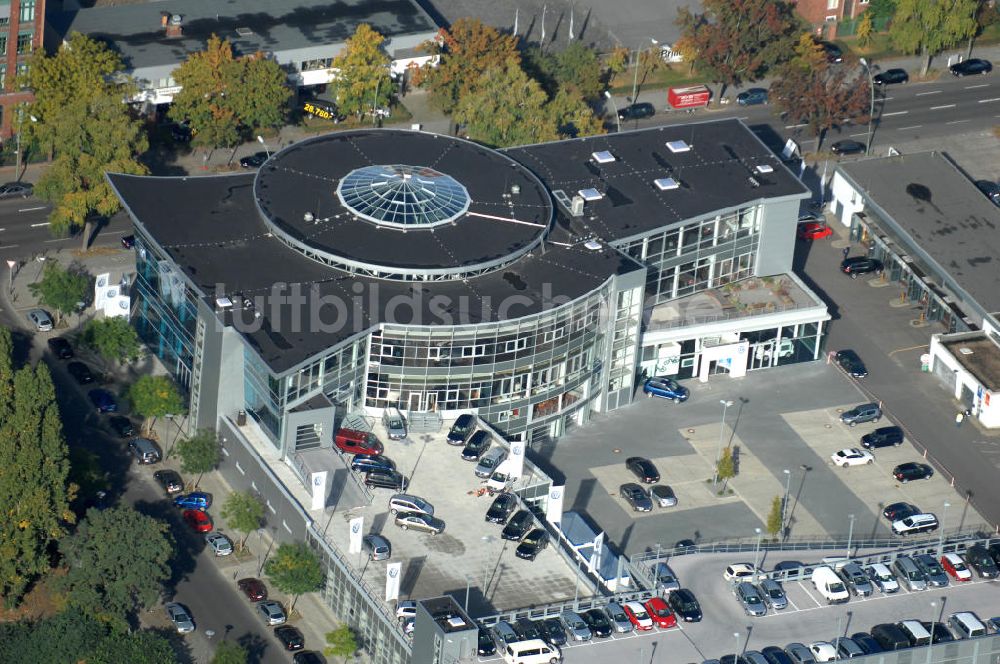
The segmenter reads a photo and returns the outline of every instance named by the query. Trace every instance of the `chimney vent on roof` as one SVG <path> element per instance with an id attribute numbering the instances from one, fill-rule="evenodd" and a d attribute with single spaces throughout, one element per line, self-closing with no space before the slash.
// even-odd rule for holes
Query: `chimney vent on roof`
<path id="1" fill-rule="evenodd" d="M 585 202 L 582 196 L 577 195 L 572 198 L 570 211 L 572 216 L 577 217 L 583 216 L 584 212 L 584 204 Z"/>
<path id="2" fill-rule="evenodd" d="M 237 35 L 242 38 L 246 38 L 250 37 L 254 35 L 254 33 L 252 29 L 248 27 L 237 27 L 236 30 Z"/>
<path id="3" fill-rule="evenodd" d="M 310 223 L 314 221 L 314 216 L 312 212 L 306 211 L 303 216 L 303 220 L 307 223 Z"/>
<path id="4" fill-rule="evenodd" d="M 966 356 L 971 355 L 975 352 L 973 350 L 967 347 L 960 347 L 959 350 L 960 353 Z"/>
<path id="5" fill-rule="evenodd" d="M 178 14 L 170 14 L 166 26 L 166 36 L 170 38 L 178 38 L 182 36 L 182 29 L 183 17 Z"/>
<path id="6" fill-rule="evenodd" d="M 512 184 L 510 188 L 510 193 L 513 195 L 519 195 L 521 190 L 520 185 L 518 184 Z"/>

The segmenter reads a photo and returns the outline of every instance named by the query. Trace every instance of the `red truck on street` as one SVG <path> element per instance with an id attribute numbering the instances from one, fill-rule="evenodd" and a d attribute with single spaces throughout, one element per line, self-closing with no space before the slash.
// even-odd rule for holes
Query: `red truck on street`
<path id="1" fill-rule="evenodd" d="M 711 91 L 704 85 L 696 85 L 692 86 L 670 87 L 667 94 L 668 108 L 672 110 L 680 110 L 693 111 L 694 109 L 707 107 L 711 97 Z"/>

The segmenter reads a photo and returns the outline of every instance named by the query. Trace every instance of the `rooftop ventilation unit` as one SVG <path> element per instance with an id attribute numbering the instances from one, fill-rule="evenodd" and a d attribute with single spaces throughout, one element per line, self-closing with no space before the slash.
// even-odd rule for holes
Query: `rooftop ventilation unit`
<path id="1" fill-rule="evenodd" d="M 223 310 L 232 308 L 233 304 L 232 300 L 228 297 L 224 296 L 219 296 L 215 301 L 216 305 L 219 310 Z"/>
<path id="2" fill-rule="evenodd" d="M 973 350 L 967 347 L 960 347 L 959 350 L 960 353 L 966 356 L 971 355 L 975 352 Z"/>
<path id="3" fill-rule="evenodd" d="M 761 185 L 759 181 L 755 178 L 751 176 L 751 177 L 748 178 L 749 184 L 754 188 L 759 188 Z"/>
<path id="4" fill-rule="evenodd" d="M 236 27 L 236 33 L 239 37 L 246 38 L 250 37 L 254 35 L 253 29 L 246 27 Z"/>
<path id="5" fill-rule="evenodd" d="M 312 212 L 306 211 L 303 216 L 303 220 L 308 223 L 313 222 L 315 218 Z"/>
<path id="6" fill-rule="evenodd" d="M 583 216 L 584 212 L 584 198 L 580 196 L 574 196 L 571 202 L 570 212 L 572 216 L 577 217 Z"/>
<path id="7" fill-rule="evenodd" d="M 592 153 L 592 158 L 596 163 L 601 164 L 611 163 L 617 161 L 613 154 L 608 151 L 600 151 Z"/>
<path id="8" fill-rule="evenodd" d="M 774 169 L 771 165 L 765 164 L 758 164 L 756 168 L 757 173 L 763 174 L 767 174 L 772 173 Z"/>
<path id="9" fill-rule="evenodd" d="M 660 191 L 664 191 L 678 189 L 680 185 L 676 180 L 670 177 L 665 178 L 659 178 L 653 181 L 655 185 Z"/>
<path id="10" fill-rule="evenodd" d="M 519 195 L 521 191 L 520 185 L 518 184 L 512 184 L 510 188 L 510 193 L 513 195 Z"/>
<path id="11" fill-rule="evenodd" d="M 674 141 L 670 141 L 666 143 L 666 147 L 673 153 L 682 153 L 687 152 L 691 150 L 691 146 L 682 140 L 678 140 Z"/>
<path id="12" fill-rule="evenodd" d="M 600 200 L 604 197 L 597 189 L 591 188 L 588 188 L 579 190 L 578 194 L 584 201 L 591 202 Z"/>
<path id="13" fill-rule="evenodd" d="M 602 245 L 598 240 L 592 239 L 585 242 L 584 245 L 586 248 L 592 251 L 596 251 L 602 249 Z"/>

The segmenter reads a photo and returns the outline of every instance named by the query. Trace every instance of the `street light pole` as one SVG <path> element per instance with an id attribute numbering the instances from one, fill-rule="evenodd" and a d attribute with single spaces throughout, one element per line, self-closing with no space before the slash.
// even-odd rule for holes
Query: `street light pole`
<path id="1" fill-rule="evenodd" d="M 266 156 L 269 160 L 270 153 L 268 148 L 262 135 L 257 135 L 256 138 L 259 143 L 264 147 Z"/>
<path id="2" fill-rule="evenodd" d="M 616 121 L 617 129 L 617 133 L 621 133 L 621 119 L 618 113 L 618 110 L 615 102 L 613 96 L 609 90 L 605 90 L 604 95 L 611 103 L 614 113 Z"/>
<path id="3" fill-rule="evenodd" d="M 762 529 L 758 527 L 754 529 L 757 537 L 756 541 L 754 559 L 753 568 L 753 572 L 756 578 L 756 571 L 758 566 L 759 554 L 760 547 L 762 536 Z"/>
<path id="4" fill-rule="evenodd" d="M 873 78 L 870 66 L 867 60 L 862 57 L 859 62 L 864 66 L 868 76 L 870 87 L 870 112 L 867 131 L 866 149 L 865 154 L 870 154 L 872 139 L 872 130 L 874 114 L 875 96 L 875 91 Z"/>
<path id="5" fill-rule="evenodd" d="M 939 559 L 942 554 L 945 529 L 945 521 L 947 510 L 950 506 L 950 502 L 946 501 L 943 504 L 942 518 L 940 524 L 938 548 L 937 555 Z"/>
<path id="6" fill-rule="evenodd" d="M 855 518 L 856 518 L 854 514 L 849 514 L 849 532 L 848 536 L 847 545 L 846 557 L 849 558 L 851 557 L 851 548 Z"/>
<path id="7" fill-rule="evenodd" d="M 783 472 L 786 478 L 785 489 L 781 507 L 781 529 L 782 541 L 784 538 L 786 530 L 785 519 L 787 504 L 789 496 L 791 471 L 788 469 L 784 469 Z"/>
<path id="8" fill-rule="evenodd" d="M 734 661 L 738 662 L 739 658 L 740 644 L 739 646 L 740 632 L 734 632 L 735 645 L 734 654 Z"/>
<path id="9" fill-rule="evenodd" d="M 713 480 L 713 491 L 716 487 L 718 482 L 718 467 L 724 435 L 726 412 L 728 407 L 733 405 L 734 401 L 724 400 L 720 400 L 720 404 L 723 406 L 722 419 L 720 426 L 719 438 L 715 458 L 715 470 Z"/>
<path id="10" fill-rule="evenodd" d="M 633 82 L 631 102 L 633 104 L 637 103 L 637 86 L 638 72 L 640 64 L 640 54 L 642 50 L 638 46 L 635 51 L 634 73 Z M 654 39 L 650 38 L 651 45 L 654 46 L 658 45 L 658 41 Z"/>

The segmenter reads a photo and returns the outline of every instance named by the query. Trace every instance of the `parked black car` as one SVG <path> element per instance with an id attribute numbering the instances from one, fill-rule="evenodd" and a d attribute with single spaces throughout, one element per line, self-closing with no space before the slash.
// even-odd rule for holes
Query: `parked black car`
<path id="1" fill-rule="evenodd" d="M 898 68 L 892 68 L 878 74 L 873 77 L 874 84 L 882 86 L 893 84 L 903 84 L 907 83 L 909 79 L 908 74 L 904 69 Z"/>
<path id="2" fill-rule="evenodd" d="M 646 490 L 636 483 L 627 483 L 620 486 L 619 493 L 624 500 L 629 503 L 633 510 L 639 512 L 648 512 L 652 510 L 652 502 Z"/>
<path id="3" fill-rule="evenodd" d="M 580 616 L 587 625 L 593 635 L 599 638 L 606 638 L 610 637 L 612 631 L 612 627 L 610 622 L 603 610 L 595 608 L 580 613 Z"/>
<path id="4" fill-rule="evenodd" d="M 519 541 L 531 527 L 533 522 L 531 513 L 527 510 L 518 510 L 502 530 L 501 535 L 502 539 L 514 541 Z"/>
<path id="5" fill-rule="evenodd" d="M 837 45 L 826 41 L 822 41 L 818 43 L 823 49 L 828 62 L 833 63 L 839 63 L 843 62 L 843 54 L 842 49 Z"/>
<path id="6" fill-rule="evenodd" d="M 81 385 L 90 383 L 94 381 L 93 375 L 88 367 L 83 363 L 74 361 L 69 363 L 67 366 L 68 373 Z"/>
<path id="7" fill-rule="evenodd" d="M 127 438 L 135 435 L 135 429 L 131 420 L 123 416 L 114 416 L 109 419 L 109 424 L 118 436 L 122 438 Z"/>
<path id="8" fill-rule="evenodd" d="M 992 65 L 988 60 L 977 58 L 971 58 L 964 61 L 951 65 L 949 69 L 953 75 L 959 77 L 978 74 L 984 75 L 992 71 Z"/>
<path id="9" fill-rule="evenodd" d="M 831 144 L 831 150 L 834 154 L 844 156 L 862 154 L 866 153 L 867 149 L 865 144 L 855 140 L 849 139 L 845 139 Z"/>
<path id="10" fill-rule="evenodd" d="M 905 483 L 912 480 L 927 479 L 931 478 L 934 473 L 932 467 L 926 464 L 914 462 L 906 462 L 895 467 L 892 472 L 893 477 L 898 481 Z"/>
<path id="11" fill-rule="evenodd" d="M 667 603 L 677 616 L 686 622 L 700 622 L 702 618 L 702 612 L 699 604 L 693 593 L 690 590 L 681 588 L 670 592 L 667 596 Z"/>
<path id="12" fill-rule="evenodd" d="M 837 362 L 845 372 L 854 377 L 862 378 L 868 375 L 867 369 L 861 359 L 854 350 L 846 349 L 836 352 L 835 357 Z"/>
<path id="13" fill-rule="evenodd" d="M 488 629 L 481 627 L 480 626 L 478 634 L 477 654 L 482 657 L 492 656 L 496 654 L 496 645 Z"/>
<path id="14" fill-rule="evenodd" d="M 175 471 L 170 468 L 154 472 L 154 479 L 164 490 L 169 495 L 183 491 L 184 485 L 182 477 Z"/>
<path id="15" fill-rule="evenodd" d="M 547 618 L 542 621 L 543 639 L 552 645 L 561 646 L 565 645 L 567 642 L 566 632 L 560 619 L 556 617 Z"/>
<path id="16" fill-rule="evenodd" d="M 74 355 L 73 349 L 67 340 L 61 337 L 54 337 L 47 340 L 49 348 L 58 359 L 72 359 Z"/>
<path id="17" fill-rule="evenodd" d="M 304 638 L 301 632 L 295 627 L 288 625 L 283 625 L 275 628 L 274 633 L 286 651 L 298 651 L 304 649 Z"/>
<path id="18" fill-rule="evenodd" d="M 883 648 L 881 646 L 869 633 L 863 632 L 857 632 L 859 633 L 852 634 L 850 638 L 867 654 L 874 654 L 883 652 Z"/>
<path id="19" fill-rule="evenodd" d="M 623 120 L 641 119 L 651 117 L 655 114 L 654 106 L 650 103 L 643 102 L 626 106 L 619 110 L 618 114 L 619 120 Z"/>
<path id="20" fill-rule="evenodd" d="M 932 644 L 951 642 L 956 640 L 954 635 L 950 632 L 945 624 L 941 622 L 920 621 L 923 626 L 932 636 Z"/>
<path id="21" fill-rule="evenodd" d="M 883 510 L 882 514 L 890 522 L 903 519 L 923 512 L 919 507 L 909 503 L 903 502 L 897 502 L 886 506 Z"/>
<path id="22" fill-rule="evenodd" d="M 910 643 L 908 637 L 897 625 L 889 623 L 885 623 L 874 626 L 871 631 L 871 635 L 882 649 L 886 651 L 905 649 L 910 647 Z M 859 644 L 864 650 L 864 645 Z"/>
<path id="23" fill-rule="evenodd" d="M 477 430 L 472 436 L 466 444 L 461 453 L 462 459 L 469 461 L 476 461 L 490 448 L 490 438 L 488 432 L 481 430 Z"/>
<path id="24" fill-rule="evenodd" d="M 879 427 L 861 438 L 861 446 L 867 449 L 873 449 L 890 446 L 898 446 L 902 444 L 904 437 L 902 429 L 897 426 Z"/>
<path id="25" fill-rule="evenodd" d="M 969 566 L 973 568 L 982 578 L 996 578 L 1000 575 L 1000 571 L 990 551 L 984 546 L 980 544 L 975 544 L 967 548 L 965 555 L 965 559 Z"/>
<path id="26" fill-rule="evenodd" d="M 517 506 L 517 501 L 515 496 L 510 493 L 501 493 L 495 499 L 485 515 L 485 521 L 493 523 L 504 524 Z"/>
<path id="27" fill-rule="evenodd" d="M 382 455 L 356 454 L 351 461 L 351 469 L 356 472 L 366 473 L 365 472 L 382 470 L 389 471 L 395 470 L 395 463 L 389 458 Z"/>
<path id="28" fill-rule="evenodd" d="M 541 624 L 526 617 L 521 617 L 516 620 L 513 626 L 516 631 L 522 640 L 543 639 L 543 630 Z"/>
<path id="29" fill-rule="evenodd" d="M 884 267 L 882 262 L 876 259 L 865 256 L 850 256 L 841 262 L 841 271 L 856 279 L 858 275 L 871 273 L 880 274 Z"/>
<path id="30" fill-rule="evenodd" d="M 365 473 L 364 484 L 370 488 L 386 488 L 401 491 L 405 491 L 408 485 L 408 479 L 397 471 L 386 469 L 373 469 Z"/>
<path id="31" fill-rule="evenodd" d="M 762 649 L 761 653 L 770 664 L 794 664 L 793 660 L 788 655 L 782 648 L 775 646 L 769 646 Z"/>
<path id="32" fill-rule="evenodd" d="M 241 167 L 249 169 L 259 168 L 269 158 L 269 154 L 266 152 L 257 152 L 241 159 L 240 162 Z"/>
<path id="33" fill-rule="evenodd" d="M 476 418 L 471 414 L 466 413 L 459 416 L 449 431 L 446 441 L 449 445 L 464 446 L 474 431 L 476 426 Z"/>
<path id="34" fill-rule="evenodd" d="M 652 484 L 660 481 L 660 475 L 654 464 L 649 460 L 643 457 L 631 457 L 626 460 L 626 468 L 636 476 L 642 483 Z"/>
<path id="35" fill-rule="evenodd" d="M 543 529 L 534 529 L 523 538 L 515 551 L 515 555 L 519 558 L 532 561 L 537 557 L 538 553 L 548 545 L 548 534 Z"/>

